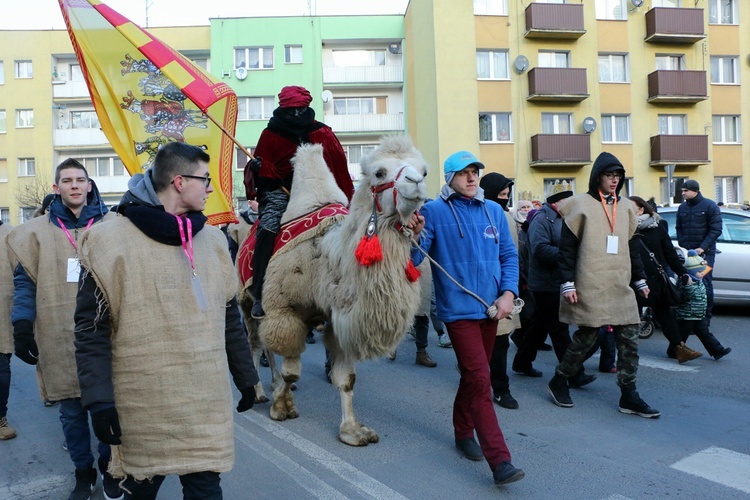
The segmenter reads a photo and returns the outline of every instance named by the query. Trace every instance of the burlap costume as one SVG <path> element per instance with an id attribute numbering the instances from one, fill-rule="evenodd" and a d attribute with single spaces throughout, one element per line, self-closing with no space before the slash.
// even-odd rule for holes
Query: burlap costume
<path id="1" fill-rule="evenodd" d="M 10 252 L 5 243 L 5 239 L 12 229 L 11 225 L 3 224 L 0 227 L 0 247 L 3 249 L 0 252 L 0 353 L 14 353 L 14 348 L 11 321 L 11 307 L 13 299 L 14 288 L 13 283 L 13 273 L 15 257 L 11 258 Z"/>
<path id="2" fill-rule="evenodd" d="M 80 392 L 74 350 L 74 323 L 75 302 L 78 283 L 66 281 L 68 259 L 75 257 L 76 252 L 62 229 L 51 222 L 49 217 L 43 216 L 31 220 L 13 229 L 6 239 L 12 258 L 16 258 L 28 276 L 36 285 L 36 316 L 34 337 L 38 347 L 39 355 L 37 367 L 41 383 L 46 390 L 46 399 L 59 400 L 80 397 Z M 84 231 L 70 229 L 70 235 L 79 242 Z M 110 220 L 111 216 L 108 212 L 102 220 Z"/>
<path id="3" fill-rule="evenodd" d="M 126 217 L 117 217 L 114 221 L 91 229 L 82 240 L 80 254 L 82 265 L 90 270 L 110 309 L 112 328 L 112 378 L 115 402 L 122 430 L 122 446 L 113 447 L 114 476 L 127 474 L 138 480 L 159 475 L 181 475 L 204 471 L 224 472 L 231 469 L 234 461 L 232 398 L 228 374 L 225 332 L 226 303 L 232 299 L 238 287 L 237 277 L 226 247 L 226 238 L 217 228 L 206 226 L 192 238 L 196 269 L 208 307 L 207 311 L 200 310 L 191 285 L 191 269 L 182 247 L 157 243 L 139 230 Z"/>
<path id="4" fill-rule="evenodd" d="M 596 327 L 604 325 L 630 325 L 639 323 L 638 308 L 634 292 L 630 289 L 631 275 L 631 261 L 629 243 L 637 227 L 637 219 L 635 213 L 635 206 L 628 198 L 621 197 L 617 204 L 617 214 L 614 234 L 618 236 L 618 247 L 617 254 L 606 254 L 606 238 L 610 231 L 610 224 L 600 201 L 586 192 L 572 197 L 565 203 L 559 209 L 566 225 L 580 242 L 575 272 L 575 285 L 578 297 L 577 304 L 569 304 L 565 301 L 561 301 L 560 310 L 560 321 L 567 324 Z M 613 205 L 607 205 L 607 209 L 611 212 Z"/>

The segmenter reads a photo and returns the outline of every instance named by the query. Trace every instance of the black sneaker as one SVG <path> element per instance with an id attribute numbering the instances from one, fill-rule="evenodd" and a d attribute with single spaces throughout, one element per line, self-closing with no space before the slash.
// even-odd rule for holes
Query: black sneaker
<path id="1" fill-rule="evenodd" d="M 493 398 L 496 403 L 500 406 L 507 409 L 519 409 L 519 404 L 509 391 L 502 393 L 498 393 L 494 394 Z"/>
<path id="2" fill-rule="evenodd" d="M 633 390 L 631 391 L 623 390 L 619 405 L 619 411 L 626 414 L 634 414 L 646 418 L 658 418 L 661 413 L 657 410 L 652 408 L 641 399 L 637 391 Z"/>
<path id="3" fill-rule="evenodd" d="M 120 481 L 107 472 L 108 462 L 101 459 L 98 462 L 99 470 L 101 474 L 103 495 L 106 500 L 121 500 L 124 498 L 124 494 L 119 485 Z"/>
<path id="4" fill-rule="evenodd" d="M 548 385 L 548 391 L 552 398 L 554 403 L 558 406 L 568 408 L 574 406 L 572 399 L 570 398 L 568 380 L 564 377 L 556 373 L 555 375 Z"/>
<path id="5" fill-rule="evenodd" d="M 596 376 L 593 374 L 588 374 L 584 372 L 580 372 L 568 379 L 568 383 L 569 387 L 574 388 L 579 388 L 584 386 L 596 380 Z"/>
<path id="6" fill-rule="evenodd" d="M 725 347 L 720 350 L 720 351 L 713 355 L 714 359 L 717 361 L 719 360 L 731 352 L 732 349 L 729 347 Z"/>
<path id="7" fill-rule="evenodd" d="M 512 483 L 520 480 L 525 477 L 525 472 L 521 469 L 516 468 L 509 462 L 503 462 L 493 470 L 493 478 L 496 485 L 502 485 Z"/>
<path id="8" fill-rule="evenodd" d="M 473 437 L 468 439 L 455 439 L 455 446 L 467 459 L 475 461 L 480 461 L 484 459 L 484 457 L 480 446 Z"/>
<path id="9" fill-rule="evenodd" d="M 261 301 L 256 301 L 255 303 L 254 301 L 251 311 L 251 316 L 253 319 L 260 320 L 264 318 L 265 316 L 264 310 L 263 310 Z"/>
<path id="10" fill-rule="evenodd" d="M 516 367 L 512 367 L 513 371 L 520 374 L 530 377 L 535 378 L 539 378 L 543 376 L 543 372 L 532 367 L 531 365 L 527 367 L 523 368 Z"/>
<path id="11" fill-rule="evenodd" d="M 71 493 L 68 500 L 89 500 L 96 484 L 97 474 L 95 468 L 81 468 L 75 470 L 76 485 L 74 489 Z"/>

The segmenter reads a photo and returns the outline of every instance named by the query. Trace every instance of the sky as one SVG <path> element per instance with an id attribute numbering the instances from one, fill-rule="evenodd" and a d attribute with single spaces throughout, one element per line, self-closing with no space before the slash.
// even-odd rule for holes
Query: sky
<path id="1" fill-rule="evenodd" d="M 105 4 L 142 27 L 209 25 L 209 18 L 228 17 L 298 16 L 311 14 L 320 16 L 329 15 L 376 14 L 404 14 L 409 0 L 208 0 L 103 0 Z M 40 29 L 65 29 L 58 0 L 0 0 L 0 30 L 15 29 L 19 30 Z M 146 8 L 148 4 L 148 22 L 146 22 Z"/>

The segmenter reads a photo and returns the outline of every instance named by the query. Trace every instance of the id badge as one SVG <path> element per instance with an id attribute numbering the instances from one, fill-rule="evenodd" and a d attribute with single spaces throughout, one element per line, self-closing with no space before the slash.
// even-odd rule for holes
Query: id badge
<path id="1" fill-rule="evenodd" d="M 193 291 L 197 301 L 200 311 L 208 311 L 208 307 L 206 299 L 203 292 L 201 284 L 200 279 L 197 275 L 193 275 L 191 280 L 192 284 Z"/>
<path id="2" fill-rule="evenodd" d="M 618 254 L 618 236 L 614 235 L 608 235 L 607 237 L 606 250 L 607 254 Z"/>
<path id="3" fill-rule="evenodd" d="M 66 281 L 70 283 L 78 283 L 80 275 L 80 262 L 78 258 L 74 257 L 72 258 L 68 258 L 67 265 Z"/>

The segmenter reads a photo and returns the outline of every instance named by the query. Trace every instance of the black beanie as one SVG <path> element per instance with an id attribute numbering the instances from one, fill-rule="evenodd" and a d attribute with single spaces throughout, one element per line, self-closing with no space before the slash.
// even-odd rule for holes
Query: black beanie
<path id="1" fill-rule="evenodd" d="M 486 199 L 497 202 L 497 197 L 500 192 L 506 188 L 510 188 L 513 186 L 514 182 L 503 175 L 495 172 L 485 174 L 481 177 L 479 185 L 483 189 L 485 198 Z"/>

